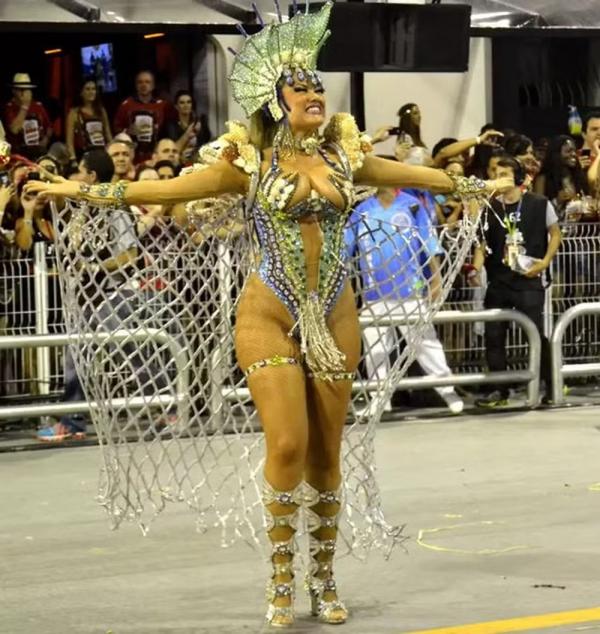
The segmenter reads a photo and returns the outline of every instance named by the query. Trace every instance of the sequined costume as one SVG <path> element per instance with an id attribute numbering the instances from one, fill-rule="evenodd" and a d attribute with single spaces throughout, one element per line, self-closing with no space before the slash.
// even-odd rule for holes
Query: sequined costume
<path id="1" fill-rule="evenodd" d="M 298 185 L 298 174 L 285 174 L 280 165 L 275 151 L 270 166 L 262 176 L 258 176 L 259 158 L 244 164 L 243 169 L 249 170 L 259 181 L 250 216 L 258 239 L 260 255 L 257 276 L 285 306 L 293 320 L 289 332 L 299 339 L 304 359 L 286 358 L 306 362 L 311 372 L 323 377 L 329 373 L 329 378 L 350 378 L 344 363 L 344 353 L 338 349 L 328 330 L 326 321 L 342 292 L 346 278 L 344 255 L 344 228 L 354 200 L 352 177 L 353 169 L 360 167 L 362 154 L 354 151 L 354 161 L 350 160 L 344 146 L 353 147 L 360 136 L 350 115 L 336 115 L 325 133 L 328 139 L 318 150 L 331 169 L 329 179 L 343 204 L 341 210 L 330 200 L 312 189 L 310 197 L 290 206 Z M 236 156 L 236 161 L 247 152 L 248 137 L 245 129 L 240 124 L 232 124 L 231 142 L 227 135 L 216 143 L 217 152 L 207 150 L 202 154 L 210 160 L 217 160 L 222 156 Z M 261 360 L 247 361 L 243 352 L 237 356 L 245 372 L 259 368 Z M 343 119 L 348 129 L 344 138 L 340 135 Z M 363 138 L 361 147 L 368 149 L 368 142 Z"/>
<path id="2" fill-rule="evenodd" d="M 308 587 L 315 612 L 324 622 L 340 622 L 346 611 L 335 595 L 332 562 L 335 547 L 358 556 L 376 547 L 387 551 L 402 539 L 401 529 L 385 522 L 376 479 L 374 436 L 381 409 L 413 357 L 422 332 L 445 297 L 442 292 L 403 317 L 411 324 L 403 347 L 384 381 L 369 382 L 355 372 L 369 350 L 361 350 L 359 318 L 353 285 L 361 292 L 359 262 L 345 257 L 344 232 L 358 194 L 353 175 L 363 167 L 371 145 L 349 114 L 334 114 L 321 136 L 312 136 L 312 156 L 320 156 L 329 173 L 319 188 L 308 173 L 287 173 L 283 166 L 286 124 L 281 106 L 280 83 L 304 77 L 314 85 L 320 84 L 315 68 L 316 55 L 326 36 L 330 3 L 317 13 L 293 18 L 285 24 L 269 25 L 251 37 L 237 54 L 231 79 L 234 95 L 250 115 L 262 107 L 280 128 L 268 160 L 251 142 L 247 127 L 234 121 L 219 139 L 201 149 L 195 172 L 228 162 L 248 177 L 247 195 L 230 194 L 189 202 L 184 226 L 165 221 L 159 235 L 138 242 L 137 270 L 130 284 L 140 293 L 129 302 L 133 309 L 117 338 L 98 336 L 104 325 L 96 305 L 98 294 L 83 290 L 80 272 L 104 264 L 90 261 L 64 243 L 59 245 L 61 274 L 69 330 L 81 337 L 72 352 L 87 396 L 103 405 L 91 414 L 103 444 L 104 465 L 100 498 L 117 525 L 123 518 L 134 519 L 144 526 L 170 500 L 184 500 L 198 512 L 200 528 L 221 527 L 225 544 L 239 539 L 258 544 L 258 527 L 267 525 L 274 571 L 270 584 L 268 620 L 292 617 L 276 601 L 292 596 L 295 530 L 310 534 Z M 304 465 L 303 481 L 284 491 L 263 480 L 264 440 L 257 423 L 258 410 L 265 433 L 296 424 L 307 429 L 309 451 L 332 448 L 327 459 L 343 477 L 342 484 L 318 485 L 319 457 Z M 80 190 L 87 203 L 69 201 L 57 217 L 59 244 L 76 220 L 81 231 L 92 229 L 94 215 L 123 205 L 128 195 L 126 185 Z M 444 245 L 441 286 L 447 292 L 477 232 L 467 213 L 462 223 L 440 238 Z M 141 355 L 160 365 L 160 372 L 142 379 L 125 353 L 133 338 L 140 343 Z M 481 183 L 455 181 L 458 193 L 482 193 Z M 391 236 L 408 228 L 383 222 L 380 233 Z M 369 322 L 375 319 L 365 303 L 360 318 Z M 368 420 L 361 417 L 360 406 L 370 400 Z M 223 229 L 233 222 L 243 226 L 239 233 Z M 271 531 L 289 530 L 285 537 L 276 539 Z M 355 232 L 369 231 L 358 219 Z M 306 522 L 297 521 L 302 509 Z"/>

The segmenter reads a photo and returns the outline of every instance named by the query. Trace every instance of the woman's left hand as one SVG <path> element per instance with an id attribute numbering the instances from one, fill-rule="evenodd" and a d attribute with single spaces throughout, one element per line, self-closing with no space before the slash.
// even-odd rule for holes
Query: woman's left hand
<path id="1" fill-rule="evenodd" d="M 505 177 L 499 179 L 486 181 L 486 189 L 488 194 L 492 195 L 495 193 L 504 193 L 510 190 L 515 188 L 514 178 L 510 177 Z"/>
<path id="2" fill-rule="evenodd" d="M 57 183 L 48 183 L 41 181 L 28 181 L 24 187 L 24 191 L 26 194 L 41 195 L 45 197 L 54 196 L 72 198 L 78 198 L 80 191 L 80 183 L 77 181 L 64 180 L 63 182 Z"/>

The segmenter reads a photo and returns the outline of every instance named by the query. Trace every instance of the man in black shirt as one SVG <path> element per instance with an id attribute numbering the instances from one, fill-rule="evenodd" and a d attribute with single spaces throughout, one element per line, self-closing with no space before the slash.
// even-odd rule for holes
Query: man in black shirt
<path id="1" fill-rule="evenodd" d="M 483 241 L 476 251 L 469 283 L 473 286 L 480 285 L 479 272 L 485 263 L 488 283 L 484 304 L 486 309 L 497 308 L 516 309 L 528 316 L 536 325 L 542 339 L 541 378 L 545 381 L 546 401 L 551 393 L 551 377 L 549 357 L 549 344 L 543 330 L 543 312 L 545 296 L 545 287 L 549 284 L 547 270 L 561 243 L 561 234 L 556 213 L 551 203 L 544 197 L 523 191 L 522 186 L 525 176 L 525 169 L 514 157 L 505 157 L 498 162 L 497 178 L 514 177 L 516 186 L 492 202 Z M 485 336 L 487 363 L 490 371 L 506 371 L 506 340 L 507 322 L 485 322 Z M 477 405 L 488 407 L 504 405 L 508 403 L 508 389 L 505 385 L 494 390 L 486 397 L 476 401 Z"/>

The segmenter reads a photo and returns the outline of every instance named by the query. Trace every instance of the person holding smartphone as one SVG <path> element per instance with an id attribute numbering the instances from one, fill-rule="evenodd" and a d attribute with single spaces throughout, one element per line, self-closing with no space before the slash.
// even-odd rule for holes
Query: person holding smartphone
<path id="1" fill-rule="evenodd" d="M 600 141 L 600 111 L 595 111 L 588 114 L 584 120 L 583 131 L 583 137 L 584 143 L 578 153 L 579 161 L 581 168 L 587 172 L 590 168 L 597 156 L 597 152 L 595 146 L 596 141 Z"/>
<path id="2" fill-rule="evenodd" d="M 410 157 L 410 164 L 432 166 L 431 155 L 421 137 L 421 112 L 419 106 L 414 103 L 409 103 L 402 106 L 398 112 L 399 122 L 398 126 L 384 126 L 378 129 L 372 139 L 373 144 L 385 141 L 392 136 L 397 136 L 394 156 L 399 162 L 403 162 Z"/>
<path id="3" fill-rule="evenodd" d="M 535 181 L 534 186 L 535 193 L 545 196 L 552 202 L 560 219 L 577 221 L 587 214 L 586 199 L 589 192 L 589 188 L 584 171 L 578 160 L 575 142 L 573 138 L 567 135 L 559 135 L 551 140 L 541 172 Z"/>

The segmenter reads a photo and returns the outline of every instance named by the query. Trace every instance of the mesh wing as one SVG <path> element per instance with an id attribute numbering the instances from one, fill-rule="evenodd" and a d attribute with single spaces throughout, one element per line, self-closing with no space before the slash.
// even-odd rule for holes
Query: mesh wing
<path id="1" fill-rule="evenodd" d="M 259 425 L 244 379 L 235 361 L 233 332 L 235 308 L 245 279 L 257 262 L 252 233 L 236 211 L 207 221 L 205 214 L 188 224 L 169 219 L 148 222 L 143 216 L 66 201 L 64 209 L 54 212 L 66 327 L 74 339 L 70 351 L 87 398 L 97 404 L 91 416 L 101 443 L 102 465 L 99 498 L 116 526 L 124 519 L 136 520 L 144 529 L 169 500 L 183 501 L 196 511 L 200 530 L 220 525 L 224 545 L 239 539 L 255 545 L 263 525 L 260 491 L 264 447 Z M 389 335 L 386 320 L 411 322 L 384 378 L 367 378 L 371 346 L 365 346 L 346 426 L 343 449 L 347 510 L 342 528 L 343 544 L 356 555 L 373 547 L 390 548 L 400 537 L 400 529 L 385 523 L 375 477 L 374 434 L 383 406 L 414 356 L 423 332 L 446 295 L 475 235 L 475 223 L 465 220 L 436 237 L 424 235 L 413 227 L 381 222 L 376 226 L 380 241 L 348 256 L 348 269 L 360 303 L 361 320 L 381 337 Z M 389 291 L 379 275 L 371 275 L 375 262 L 380 274 L 388 253 L 401 243 L 411 252 L 405 269 L 394 269 L 391 289 L 403 294 L 410 273 L 417 288 L 408 301 L 395 302 L 392 310 L 376 308 L 369 298 Z M 440 273 L 437 281 L 426 271 L 431 268 L 431 242 L 435 238 L 440 245 Z M 346 230 L 361 239 L 373 232 L 373 226 L 360 219 Z M 370 396 L 368 416 L 364 413 L 365 398 Z"/>

